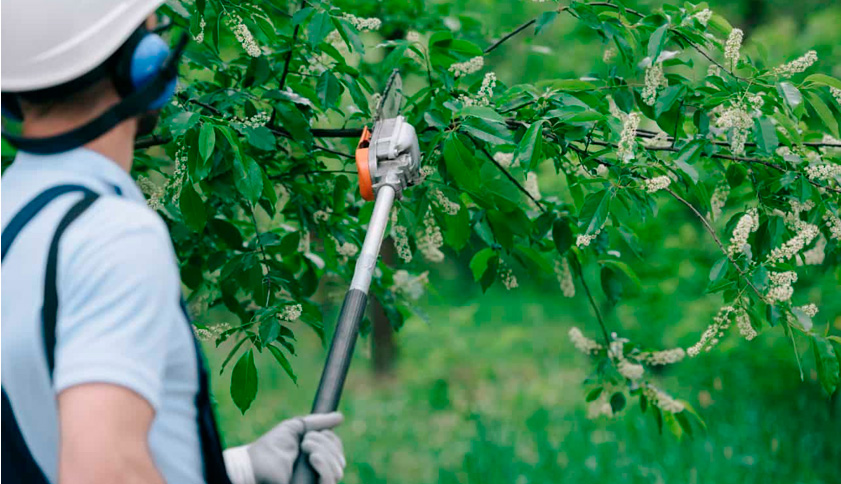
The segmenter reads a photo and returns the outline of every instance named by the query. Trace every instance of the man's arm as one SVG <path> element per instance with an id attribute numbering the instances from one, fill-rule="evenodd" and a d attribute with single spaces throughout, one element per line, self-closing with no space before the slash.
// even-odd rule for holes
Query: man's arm
<path id="1" fill-rule="evenodd" d="M 65 389 L 58 396 L 60 431 L 59 484 L 109 484 L 118 482 L 129 484 L 163 484 L 164 480 L 154 465 L 148 444 L 148 436 L 154 415 L 153 407 L 138 394 L 121 386 L 103 383 L 87 383 Z"/>

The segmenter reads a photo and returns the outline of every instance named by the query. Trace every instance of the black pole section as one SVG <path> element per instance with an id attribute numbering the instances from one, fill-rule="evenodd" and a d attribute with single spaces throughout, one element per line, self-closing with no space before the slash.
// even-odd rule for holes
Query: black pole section
<path id="1" fill-rule="evenodd" d="M 360 323 L 364 315 L 367 302 L 367 294 L 359 289 L 350 289 L 347 293 L 340 313 L 312 409 L 312 413 L 329 413 L 337 409 L 357 338 Z M 290 484 L 317 484 L 317 475 L 302 452 L 296 461 Z"/>

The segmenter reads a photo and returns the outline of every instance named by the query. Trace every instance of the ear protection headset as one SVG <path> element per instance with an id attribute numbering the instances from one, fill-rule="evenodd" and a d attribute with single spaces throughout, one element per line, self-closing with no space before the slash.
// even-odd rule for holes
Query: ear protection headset
<path id="1" fill-rule="evenodd" d="M 81 77 L 55 87 L 24 93 L 3 93 L 3 115 L 12 118 L 22 119 L 17 97 L 35 101 L 61 98 L 85 88 L 106 76 L 112 80 L 122 100 L 97 118 L 82 126 L 58 135 L 38 138 L 13 135 L 3 130 L 3 137 L 18 149 L 35 154 L 52 154 L 72 150 L 99 137 L 123 121 L 136 115 L 162 108 L 174 94 L 176 82 L 178 62 L 187 43 L 188 35 L 184 34 L 171 52 L 165 41 L 158 35 L 141 26 L 129 38 L 112 56 L 95 69 Z"/>

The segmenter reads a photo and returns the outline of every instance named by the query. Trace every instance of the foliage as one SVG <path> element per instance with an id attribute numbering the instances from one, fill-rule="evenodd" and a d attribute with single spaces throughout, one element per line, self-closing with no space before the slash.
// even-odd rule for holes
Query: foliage
<path id="1" fill-rule="evenodd" d="M 182 69 L 184 80 L 175 102 L 164 110 L 160 135 L 139 142 L 142 151 L 137 165 L 152 202 L 169 222 L 199 329 L 217 341 L 237 340 L 226 362 L 235 360 L 230 393 L 243 413 L 256 396 L 255 353 L 266 349 L 295 378 L 286 354 L 295 352 L 293 321 L 301 321 L 323 335 L 323 317 L 313 298 L 324 280 L 348 280 L 371 208 L 355 193 L 350 146 L 330 144 L 329 138 L 356 137 L 370 120 L 380 86 L 394 67 L 409 78 L 404 113 L 420 134 L 425 183 L 408 191 L 393 214 L 390 231 L 405 268 L 418 271 L 445 258 L 441 248 L 465 261 L 482 290 L 498 283 L 513 291 L 520 277 L 558 279 L 565 296 L 583 288 L 599 326 L 599 341 L 573 330 L 575 345 L 594 357 L 588 398 L 601 413 L 620 413 L 631 396 L 661 424 L 680 434 L 702 425 L 689 405 L 651 384 L 647 368 L 684 358 L 683 349 L 666 354 L 610 333 L 605 322 L 621 300 L 641 290 L 643 283 L 634 267 L 646 263 L 639 244 L 641 222 L 669 227 L 657 214 L 667 204 L 680 204 L 720 250 L 720 259 L 711 265 L 707 293 L 721 296 L 723 308 L 689 356 L 713 348 L 732 325 L 748 340 L 769 327 L 780 327 L 795 345 L 812 345 L 817 370 L 827 394 L 837 390 L 839 352 L 803 295 L 809 274 L 837 269 L 841 252 L 839 133 L 841 80 L 812 71 L 816 58 L 811 52 L 783 67 L 763 64 L 741 54 L 741 32 L 703 5 L 665 6 L 649 15 L 608 2 L 546 4 L 547 11 L 491 44 L 480 23 L 465 17 L 442 27 L 443 7 L 424 10 L 417 2 L 392 8 L 383 19 L 356 17 L 322 1 L 280 8 L 273 4 L 199 0 L 166 8 L 174 23 L 194 35 Z M 531 32 L 539 35 L 561 16 L 571 16 L 605 42 L 604 68 L 585 77 L 505 86 L 484 64 L 484 55 Z M 413 310 L 411 296 L 394 269 L 382 263 L 372 289 L 397 329 Z M 219 307 L 238 320 L 225 328 L 202 316 Z M 560 179 L 555 191 L 542 196 L 538 176 Z M 601 305 L 587 282 L 597 277 L 606 303 Z"/>

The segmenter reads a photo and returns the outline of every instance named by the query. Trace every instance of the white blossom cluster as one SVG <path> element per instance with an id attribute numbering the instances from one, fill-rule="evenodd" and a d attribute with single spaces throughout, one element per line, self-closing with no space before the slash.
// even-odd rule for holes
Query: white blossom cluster
<path id="1" fill-rule="evenodd" d="M 651 66 L 647 67 L 645 73 L 645 84 L 641 94 L 643 100 L 647 105 L 652 106 L 655 104 L 659 92 L 669 86 L 664 74 L 662 63 L 658 62 L 653 62 Z"/>
<path id="2" fill-rule="evenodd" d="M 484 58 L 481 56 L 476 56 L 464 62 L 452 64 L 448 69 L 453 75 L 456 78 L 474 73 L 480 70 L 484 67 Z"/>
<path id="3" fill-rule="evenodd" d="M 254 57 L 259 57 L 262 53 L 252 34 L 239 15 L 235 14 L 232 14 L 226 17 L 225 22 L 234 34 L 237 40 L 249 56 Z"/>
<path id="4" fill-rule="evenodd" d="M 666 188 L 670 185 L 671 179 L 667 176 L 658 176 L 658 177 L 647 179 L 645 180 L 646 190 L 649 193 L 653 193 Z"/>
<path id="5" fill-rule="evenodd" d="M 830 238 L 832 239 L 841 241 L 841 219 L 828 211 L 823 215 L 823 218 L 825 225 L 830 231 Z"/>
<path id="6" fill-rule="evenodd" d="M 200 24 L 199 25 L 200 29 L 199 33 L 195 36 L 194 35 L 194 40 L 199 44 L 203 43 L 204 39 L 205 32 L 206 22 L 203 16 L 202 16 L 200 20 Z"/>
<path id="7" fill-rule="evenodd" d="M 580 329 L 576 327 L 573 327 L 569 330 L 568 335 L 575 348 L 579 351 L 587 355 L 591 355 L 603 349 L 603 346 L 594 340 L 584 336 Z"/>
<path id="8" fill-rule="evenodd" d="M 317 222 L 327 222 L 329 219 L 331 210 L 329 209 L 327 210 L 319 210 L 313 213 L 313 219 Z"/>
<path id="9" fill-rule="evenodd" d="M 346 20 L 358 30 L 361 32 L 366 31 L 374 31 L 379 30 L 382 24 L 381 20 L 377 18 L 361 18 L 348 13 L 346 13 L 341 17 Z"/>
<path id="10" fill-rule="evenodd" d="M 641 356 L 646 363 L 653 366 L 659 366 L 676 363 L 681 361 L 685 358 L 686 354 L 685 350 L 682 348 L 675 348 L 670 349 L 645 353 Z"/>
<path id="11" fill-rule="evenodd" d="M 516 277 L 510 267 L 501 260 L 500 261 L 497 268 L 498 275 L 506 290 L 511 290 L 519 286 L 518 281 Z"/>
<path id="12" fill-rule="evenodd" d="M 730 64 L 731 68 L 738 64 L 740 56 L 740 51 L 743 39 L 743 31 L 735 27 L 730 33 L 726 41 L 724 54 L 725 58 Z"/>
<path id="13" fill-rule="evenodd" d="M 797 307 L 801 311 L 811 318 L 815 317 L 819 311 L 818 307 L 815 304 L 812 303 Z"/>
<path id="14" fill-rule="evenodd" d="M 651 403 L 663 411 L 671 413 L 681 413 L 685 408 L 684 404 L 674 398 L 658 388 L 650 384 L 645 386 L 644 394 Z"/>
<path id="15" fill-rule="evenodd" d="M 426 260 L 432 262 L 440 262 L 444 260 L 444 254 L 440 249 L 443 245 L 443 237 L 440 228 L 437 224 L 431 211 L 428 210 L 423 218 L 424 231 L 418 236 L 417 241 L 418 248 L 421 252 Z"/>
<path id="16" fill-rule="evenodd" d="M 495 161 L 504 168 L 508 168 L 517 165 L 514 162 L 514 155 L 515 154 L 511 153 L 498 152 L 493 155 L 494 162 Z"/>
<path id="17" fill-rule="evenodd" d="M 659 131 L 655 136 L 644 141 L 644 144 L 649 147 L 658 148 L 664 148 L 670 146 L 669 135 L 663 131 Z"/>
<path id="18" fill-rule="evenodd" d="M 782 77 L 789 78 L 796 74 L 803 72 L 813 65 L 818 59 L 816 51 L 811 50 L 800 57 L 790 62 L 777 67 L 774 69 L 774 73 Z"/>
<path id="19" fill-rule="evenodd" d="M 728 107 L 718 106 L 712 112 L 717 114 L 716 123 L 717 127 L 724 130 L 730 130 L 730 148 L 734 155 L 738 155 L 743 154 L 748 135 L 753 127 L 753 113 L 758 110 L 764 102 L 761 97 L 757 96 L 748 96 L 746 102 L 741 100 L 736 101 Z"/>
<path id="20" fill-rule="evenodd" d="M 812 180 L 829 180 L 841 176 L 841 165 L 825 163 L 823 164 L 819 164 L 806 166 L 805 169 L 807 176 Z"/>
<path id="21" fill-rule="evenodd" d="M 630 380 L 635 381 L 641 379 L 644 373 L 644 368 L 641 364 L 634 363 L 627 359 L 621 358 L 617 364 L 617 369 L 620 374 L 624 377 Z"/>
<path id="22" fill-rule="evenodd" d="M 711 197 L 710 203 L 712 219 L 716 220 L 720 218 L 725 205 L 730 193 L 730 188 L 728 184 L 724 182 L 717 185 Z"/>
<path id="23" fill-rule="evenodd" d="M 719 342 L 720 338 L 724 336 L 724 331 L 730 327 L 732 314 L 737 310 L 732 306 L 725 306 L 720 309 L 718 313 L 713 319 L 713 321 L 704 332 L 698 342 L 694 345 L 686 350 L 687 354 L 691 357 L 695 357 L 703 350 L 709 351 Z"/>
<path id="24" fill-rule="evenodd" d="M 789 301 L 793 294 L 793 289 L 792 284 L 796 282 L 798 277 L 795 271 L 787 271 L 785 272 L 770 272 L 769 277 L 771 281 L 771 286 L 767 295 L 767 298 L 770 304 L 774 304 L 776 302 L 784 302 Z"/>
<path id="25" fill-rule="evenodd" d="M 156 211 L 162 209 L 163 207 L 162 199 L 164 195 L 164 190 L 152 182 L 148 177 L 140 176 L 137 180 L 137 185 L 147 197 L 147 203 L 150 208 Z"/>
<path id="26" fill-rule="evenodd" d="M 489 106 L 497 83 L 497 79 L 494 72 L 489 72 L 485 74 L 479 90 L 475 97 L 467 95 L 460 95 L 459 100 L 466 106 Z"/>
<path id="27" fill-rule="evenodd" d="M 255 128 L 264 125 L 269 122 L 271 116 L 269 112 L 265 111 L 266 112 L 259 112 L 254 115 L 250 117 L 245 119 L 242 124 L 246 127 Z"/>
<path id="28" fill-rule="evenodd" d="M 199 340 L 207 341 L 211 341 L 216 339 L 223 333 L 231 329 L 231 326 L 227 323 L 222 323 L 206 328 L 200 328 L 193 326 L 194 333 Z"/>
<path id="29" fill-rule="evenodd" d="M 729 256 L 736 256 L 740 254 L 751 255 L 750 246 L 747 240 L 751 233 L 756 231 L 759 226 L 759 218 L 756 208 L 747 211 L 739 220 L 733 232 L 728 249 Z"/>
<path id="30" fill-rule="evenodd" d="M 436 170 L 435 166 L 427 165 L 420 168 L 421 182 L 422 182 L 427 178 L 435 174 Z"/>
<path id="31" fill-rule="evenodd" d="M 535 200 L 540 200 L 542 196 L 539 189 L 538 180 L 538 175 L 534 172 L 529 172 L 526 177 L 524 187 L 528 193 Z"/>
<path id="32" fill-rule="evenodd" d="M 428 283 L 429 285 L 428 270 L 416 276 L 411 275 L 407 270 L 396 270 L 393 277 L 394 281 L 394 288 L 395 292 L 412 301 L 417 301 L 423 294 Z"/>
<path id="33" fill-rule="evenodd" d="M 811 243 L 819 233 L 819 228 L 815 225 L 798 220 L 795 222 L 796 232 L 795 236 L 783 243 L 783 245 L 772 250 L 767 259 L 768 263 L 778 263 L 786 261 L 804 249 L 804 247 Z"/>
<path id="34" fill-rule="evenodd" d="M 283 307 L 281 311 L 278 313 L 278 317 L 279 321 L 291 322 L 297 320 L 301 316 L 302 312 L 302 304 L 291 304 Z"/>
<path id="35" fill-rule="evenodd" d="M 618 113 L 622 115 L 623 127 L 617 149 L 617 157 L 621 160 L 625 162 L 629 161 L 634 158 L 634 150 L 636 146 L 636 136 L 640 121 L 640 114 L 635 112 L 625 115 L 621 111 Z"/>
<path id="36" fill-rule="evenodd" d="M 555 272 L 563 295 L 568 298 L 571 298 L 575 296 L 575 286 L 569 264 L 566 258 L 562 258 L 555 261 Z"/>
<path id="37" fill-rule="evenodd" d="M 599 164 L 596 168 L 596 174 L 599 176 L 603 177 L 607 176 L 607 175 L 609 171 L 607 166 L 603 164 Z"/>
<path id="38" fill-rule="evenodd" d="M 713 12 L 709 9 L 704 9 L 701 11 L 696 13 L 693 17 L 697 19 L 702 25 L 706 27 L 708 23 L 712 16 Z"/>
<path id="39" fill-rule="evenodd" d="M 588 404 L 587 411 L 587 419 L 593 420 L 603 416 L 610 418 L 614 417 L 613 409 L 609 402 L 609 397 L 611 393 L 606 387 L 597 398 Z"/>
<path id="40" fill-rule="evenodd" d="M 830 91 L 832 95 L 835 99 L 838 104 L 841 105 L 841 89 L 833 87 L 832 88 L 831 86 Z"/>
<path id="41" fill-rule="evenodd" d="M 445 213 L 449 215 L 456 215 L 459 211 L 461 207 L 458 203 L 452 202 L 440 189 L 434 188 L 430 190 L 432 196 L 431 199 L 435 205 Z"/>
<path id="42" fill-rule="evenodd" d="M 337 253 L 345 258 L 353 257 L 357 254 L 359 250 L 357 246 L 351 242 L 341 242 L 330 234 L 330 237 L 335 245 Z"/>
<path id="43" fill-rule="evenodd" d="M 588 247 L 593 240 L 598 236 L 602 229 L 598 229 L 595 233 L 589 235 L 585 234 L 579 234 L 576 239 L 576 246 L 580 248 L 583 247 Z"/>
<path id="44" fill-rule="evenodd" d="M 616 56 L 617 52 L 615 48 L 611 47 L 606 49 L 605 48 L 603 55 L 603 62 L 607 63 L 611 63 Z"/>
<path id="45" fill-rule="evenodd" d="M 757 335 L 756 331 L 751 324 L 749 314 L 745 311 L 740 309 L 735 316 L 736 326 L 742 336 L 748 341 L 754 339 Z"/>
<path id="46" fill-rule="evenodd" d="M 821 235 L 819 235 L 814 247 L 804 252 L 803 253 L 803 265 L 822 265 L 826 257 L 825 250 L 828 241 Z"/>

